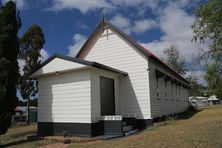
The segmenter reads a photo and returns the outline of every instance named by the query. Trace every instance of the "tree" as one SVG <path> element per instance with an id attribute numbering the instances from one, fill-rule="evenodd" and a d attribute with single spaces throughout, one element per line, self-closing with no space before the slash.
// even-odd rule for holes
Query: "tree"
<path id="1" fill-rule="evenodd" d="M 205 92 L 206 88 L 206 87 L 201 84 L 198 83 L 197 80 L 193 79 L 190 79 L 190 85 L 189 96 L 205 96 L 206 94 L 206 90 Z"/>
<path id="2" fill-rule="evenodd" d="M 27 119 L 27 123 L 29 123 L 29 103 L 30 97 L 35 97 L 38 91 L 38 81 L 31 79 L 29 79 L 30 74 L 32 74 L 35 70 L 39 68 L 41 61 L 42 60 L 39 60 L 41 56 L 40 52 L 43 47 L 45 40 L 44 35 L 42 29 L 37 25 L 35 24 L 31 26 L 24 34 L 20 40 L 20 46 L 21 60 L 22 58 L 25 62 L 24 69 L 23 67 L 24 74 L 20 77 L 19 84 L 20 93 L 24 100 L 27 100 L 27 108 L 28 112 Z"/>
<path id="3" fill-rule="evenodd" d="M 169 66 L 178 73 L 181 74 L 185 74 L 185 58 L 183 57 L 179 51 L 179 49 L 178 45 L 174 44 L 173 44 L 168 48 L 164 49 L 164 53 L 166 56 L 166 64 Z"/>
<path id="4" fill-rule="evenodd" d="M 32 106 L 38 107 L 38 99 L 36 98 L 32 99 L 30 99 L 29 105 Z M 18 106 L 27 106 L 27 102 L 24 102 L 20 100 L 18 102 Z"/>
<path id="5" fill-rule="evenodd" d="M 222 8 L 222 1 L 220 0 L 212 0 L 207 3 L 202 4 L 201 6 L 197 8 L 195 12 L 196 18 L 196 19 L 192 26 L 191 26 L 193 30 L 194 35 L 192 40 L 196 42 L 199 41 L 203 44 L 206 40 L 210 40 L 212 42 L 209 50 L 202 50 L 204 53 L 203 58 L 205 54 L 208 57 L 212 57 L 214 58 L 222 55 Z"/>
<path id="6" fill-rule="evenodd" d="M 17 35 L 19 29 L 21 25 L 19 16 L 16 10 L 16 6 L 14 2 L 9 1 L 5 5 L 0 8 L 0 135 L 6 133 L 8 128 L 11 124 L 11 117 L 14 113 L 14 109 L 15 109 L 17 103 L 16 90 L 16 86 L 19 74 L 18 71 L 18 64 L 17 60 L 19 48 L 19 43 Z"/>
<path id="7" fill-rule="evenodd" d="M 218 72 L 218 69 L 220 68 L 217 67 L 218 65 L 214 63 L 212 63 L 207 66 L 207 70 L 205 75 L 205 79 L 208 85 L 208 87 L 211 93 L 211 95 L 215 95 L 214 94 L 219 98 L 222 99 L 222 76 L 220 72 Z"/>
<path id="8" fill-rule="evenodd" d="M 222 87 L 219 87 L 219 84 L 221 84 L 222 70 L 222 1 L 220 0 L 212 0 L 205 3 L 203 4 L 195 10 L 196 19 L 192 27 L 194 35 L 193 40 L 195 42 L 199 41 L 202 43 L 206 42 L 204 41 L 209 41 L 210 47 L 209 45 L 209 49 L 201 49 L 202 53 L 200 57 L 200 60 L 206 60 L 207 62 L 206 66 L 207 70 L 206 73 L 205 78 L 208 84 L 209 90 L 210 88 L 213 93 L 215 93 L 219 96 L 222 91 Z"/>

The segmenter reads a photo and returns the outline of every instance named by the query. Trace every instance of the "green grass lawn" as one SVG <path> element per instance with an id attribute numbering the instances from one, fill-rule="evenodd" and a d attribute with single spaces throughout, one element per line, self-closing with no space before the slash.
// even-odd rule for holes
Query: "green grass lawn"
<path id="1" fill-rule="evenodd" d="M 218 105 L 216 106 L 212 106 L 204 108 L 200 111 L 188 119 L 178 120 L 172 120 L 156 124 L 152 127 L 143 131 L 139 134 L 123 138 L 106 141 L 98 141 L 80 144 L 74 144 L 68 146 L 70 147 L 93 147 L 98 148 L 103 147 L 101 148 L 108 147 L 117 147 L 121 148 L 128 147 L 146 147 L 154 148 L 152 147 L 163 148 L 196 148 L 200 147 L 209 148 L 222 148 L 222 105 Z"/>
<path id="2" fill-rule="evenodd" d="M 63 145 L 69 147 L 84 147 L 103 148 L 110 147 L 114 148 L 118 147 L 122 148 L 127 147 L 146 147 L 154 148 L 152 147 L 163 148 L 169 148 L 167 147 L 176 148 L 196 148 L 200 147 L 207 148 L 222 148 L 222 105 L 217 105 L 204 108 L 201 108 L 201 111 L 198 112 L 191 117 L 187 119 L 174 120 L 172 119 L 165 122 L 155 123 L 153 127 L 147 129 L 135 135 L 130 136 L 126 137 L 109 140 L 97 140 L 86 142 L 72 142 L 71 144 Z M 0 143 L 5 144 L 11 143 L 10 147 L 11 146 L 18 147 L 36 147 L 47 144 L 51 143 L 55 143 L 57 141 L 48 140 L 30 141 L 26 140 L 21 143 L 17 143 L 14 141 L 19 141 L 23 138 L 25 139 L 28 134 L 32 134 L 36 132 L 36 125 L 30 125 L 32 126 L 18 127 L 13 127 L 4 135 L 0 137 Z"/>

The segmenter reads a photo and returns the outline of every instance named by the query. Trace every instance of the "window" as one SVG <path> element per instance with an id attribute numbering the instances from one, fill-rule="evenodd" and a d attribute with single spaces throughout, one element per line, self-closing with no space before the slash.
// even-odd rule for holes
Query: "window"
<path id="1" fill-rule="evenodd" d="M 156 77 L 156 87 L 158 90 L 159 86 L 159 79 L 160 78 Z"/>
<path id="2" fill-rule="evenodd" d="M 159 78 L 163 77 L 164 75 L 162 72 L 156 69 L 155 71 L 156 79 L 156 89 L 157 93 L 156 91 L 157 98 L 160 98 L 159 85 Z"/>
<path id="3" fill-rule="evenodd" d="M 171 94 L 172 100 L 174 100 L 173 97 L 174 99 L 173 88 L 173 83 L 171 81 Z"/>
<path id="4" fill-rule="evenodd" d="M 177 85 L 175 85 L 176 91 L 176 98 L 177 96 Z"/>
<path id="5" fill-rule="evenodd" d="M 157 98 L 160 98 L 159 91 L 157 89 Z"/>
<path id="6" fill-rule="evenodd" d="M 160 78 L 156 77 L 156 90 L 157 90 L 156 94 L 157 98 L 160 98 L 159 89 L 159 79 Z"/>
<path id="7" fill-rule="evenodd" d="M 165 78 L 165 93 L 164 91 L 165 95 L 165 99 L 167 99 L 167 82 Z"/>

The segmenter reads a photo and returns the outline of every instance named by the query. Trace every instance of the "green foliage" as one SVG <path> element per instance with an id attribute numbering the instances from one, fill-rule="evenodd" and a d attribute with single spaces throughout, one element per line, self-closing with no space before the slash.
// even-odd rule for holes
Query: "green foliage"
<path id="1" fill-rule="evenodd" d="M 30 103 L 29 100 L 31 96 L 34 97 L 35 97 L 38 91 L 38 81 L 29 78 L 29 77 L 34 71 L 40 67 L 41 62 L 40 58 L 41 56 L 40 52 L 43 47 L 45 40 L 44 35 L 42 29 L 37 25 L 35 24 L 31 26 L 24 34 L 20 40 L 20 52 L 21 60 L 22 58 L 25 62 L 25 64 L 23 70 L 24 74 L 20 77 L 19 84 L 19 89 L 22 97 L 27 100 L 28 114 L 29 112 L 29 107 Z M 28 118 L 27 123 L 29 123 L 29 119 Z"/>
<path id="2" fill-rule="evenodd" d="M 25 60 L 25 64 L 23 69 L 24 73 L 21 77 L 20 80 L 20 84 L 19 86 L 21 94 L 24 100 L 25 99 L 29 99 L 31 95 L 32 96 L 35 96 L 38 91 L 38 82 L 29 78 L 30 74 L 34 72 L 37 68 L 39 68 L 41 62 L 39 59 L 41 56 L 40 52 L 45 42 L 44 35 L 41 28 L 37 25 L 35 24 L 31 26 L 24 34 L 20 40 L 20 45 L 21 59 Z"/>
<path id="3" fill-rule="evenodd" d="M 165 56 L 166 54 L 166 62 L 168 66 L 169 66 L 178 73 L 181 74 L 185 74 L 185 58 L 181 55 L 179 51 L 179 47 L 175 44 L 172 44 L 168 49 L 167 47 L 164 51 Z"/>
<path id="4" fill-rule="evenodd" d="M 0 135 L 6 133 L 8 128 L 11 124 L 11 117 L 14 113 L 14 110 L 17 103 L 16 90 L 16 86 L 19 74 L 18 73 L 18 65 L 17 60 L 19 48 L 19 44 L 17 34 L 19 29 L 21 25 L 20 23 L 20 19 L 17 13 L 15 3 L 11 2 L 6 3 L 5 6 L 0 7 Z"/>
<path id="5" fill-rule="evenodd" d="M 206 80 L 211 93 L 211 95 L 215 95 L 219 98 L 222 99 L 222 76 L 221 71 L 218 71 L 218 69 L 221 69 L 217 67 L 221 65 L 218 65 L 214 63 L 211 64 L 208 67 L 207 65 L 207 70 L 205 76 L 205 80 Z"/>
<path id="6" fill-rule="evenodd" d="M 189 97 L 190 96 L 205 96 L 205 93 L 206 87 L 200 84 L 198 84 L 195 80 L 191 80 L 190 83 Z"/>
<path id="7" fill-rule="evenodd" d="M 38 99 L 36 98 L 32 99 L 30 99 L 29 105 L 32 106 L 38 107 Z M 27 102 L 19 101 L 18 104 L 18 106 L 27 106 Z"/>
<path id="8" fill-rule="evenodd" d="M 21 58 L 25 60 L 25 65 L 23 70 L 25 75 L 29 76 L 30 74 L 38 68 L 41 62 L 39 59 L 40 56 L 41 58 L 40 51 L 42 49 L 45 42 L 45 40 L 44 35 L 42 29 L 37 25 L 35 24 L 31 26 L 24 34 L 20 40 L 20 46 Z"/>
<path id="9" fill-rule="evenodd" d="M 212 0 L 205 4 L 203 4 L 196 10 L 195 15 L 196 15 L 196 19 L 192 27 L 194 35 L 193 40 L 195 41 L 200 40 L 198 41 L 203 42 L 207 39 L 210 39 L 212 42 L 210 52 L 210 54 L 215 56 L 220 53 L 221 55 L 222 49 L 221 50 L 222 44 L 222 1 L 220 0 Z"/>
<path id="10" fill-rule="evenodd" d="M 216 86 L 217 77 L 216 74 L 217 76 L 216 71 L 217 71 L 216 66 L 215 64 L 212 64 L 208 66 L 207 69 L 205 76 L 205 78 L 207 82 L 209 87 L 213 89 L 216 88 L 217 84 Z"/>
<path id="11" fill-rule="evenodd" d="M 218 98 L 222 98 L 222 86 L 221 88 L 222 82 L 222 30 L 222 1 L 220 0 L 212 0 L 207 3 L 202 4 L 199 8 L 197 8 L 195 13 L 196 17 L 196 19 L 193 25 L 192 26 L 193 32 L 194 34 L 193 41 L 199 41 L 202 43 L 206 41 L 210 41 L 210 49 L 202 51 L 204 52 L 201 57 L 205 57 L 203 58 L 211 62 L 208 64 L 206 73 L 205 78 L 207 82 L 209 88 L 211 92 L 216 94 Z"/>

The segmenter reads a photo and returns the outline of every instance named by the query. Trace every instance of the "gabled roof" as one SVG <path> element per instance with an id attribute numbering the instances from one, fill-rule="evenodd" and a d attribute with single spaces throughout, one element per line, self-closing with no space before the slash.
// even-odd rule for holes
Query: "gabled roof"
<path id="1" fill-rule="evenodd" d="M 127 42 L 130 44 L 141 53 L 145 56 L 148 57 L 149 57 L 158 62 L 166 68 L 173 73 L 178 77 L 185 81 L 185 82 L 189 83 L 188 81 L 179 74 L 176 72 L 171 68 L 167 65 L 155 55 L 147 49 L 142 46 L 135 41 L 119 29 L 111 23 L 106 20 L 102 20 L 97 26 L 93 33 L 92 33 L 88 39 L 82 47 L 76 56 L 76 58 L 82 58 L 80 57 L 84 55 L 84 50 L 85 50 L 87 46 L 95 35 L 99 33 L 102 33 L 104 29 L 106 26 L 110 29 L 116 33 L 121 37 Z"/>
<path id="2" fill-rule="evenodd" d="M 54 59 L 57 58 L 72 62 L 78 63 L 81 64 L 88 66 L 93 67 L 104 70 L 112 72 L 123 75 L 123 76 L 127 76 L 128 74 L 129 73 L 113 68 L 108 66 L 95 62 L 88 61 L 76 58 L 71 57 L 58 54 L 55 54 L 42 63 L 39 69 L 32 73 L 30 77 L 32 77 L 32 75 L 46 65 Z"/>

